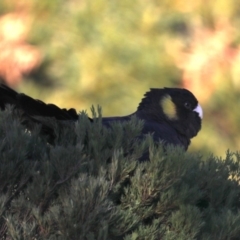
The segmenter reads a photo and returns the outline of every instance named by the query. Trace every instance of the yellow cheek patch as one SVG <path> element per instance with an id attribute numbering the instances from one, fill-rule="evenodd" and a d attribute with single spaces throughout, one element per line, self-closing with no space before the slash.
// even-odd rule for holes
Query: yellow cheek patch
<path id="1" fill-rule="evenodd" d="M 176 120 L 178 119 L 175 105 L 172 101 L 172 99 L 170 95 L 167 95 L 163 97 L 160 101 L 160 105 L 162 106 L 163 112 L 170 120 Z"/>

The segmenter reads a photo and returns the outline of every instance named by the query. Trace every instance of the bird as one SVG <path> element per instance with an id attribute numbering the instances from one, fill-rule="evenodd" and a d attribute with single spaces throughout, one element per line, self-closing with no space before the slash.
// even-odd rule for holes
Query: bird
<path id="1" fill-rule="evenodd" d="M 173 88 L 166 87 L 162 88 L 150 88 L 150 90 L 145 93 L 135 112 L 126 116 L 108 117 L 102 117 L 102 124 L 109 128 L 113 122 L 125 122 L 130 120 L 134 116 L 138 119 L 143 120 L 143 126 L 140 137 L 151 134 L 154 142 L 161 142 L 165 145 L 181 146 L 186 152 L 191 142 L 191 139 L 196 136 L 201 129 L 203 114 L 202 108 L 195 96 L 189 90 L 182 88 Z M 51 135 L 49 127 L 44 125 L 43 118 L 52 118 L 57 121 L 66 122 L 76 122 L 79 117 L 75 108 L 68 109 L 60 108 L 54 104 L 47 104 L 40 100 L 31 97 L 23 93 L 19 93 L 4 84 L 0 84 L 0 109 L 4 111 L 8 104 L 11 105 L 22 113 L 27 120 L 28 124 L 31 122 L 41 124 L 46 133 Z M 88 121 L 93 121 L 90 117 Z"/>

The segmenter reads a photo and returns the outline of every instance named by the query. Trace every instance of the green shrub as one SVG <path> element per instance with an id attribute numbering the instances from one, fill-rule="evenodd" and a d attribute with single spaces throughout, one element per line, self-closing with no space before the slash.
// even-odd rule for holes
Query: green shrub
<path id="1" fill-rule="evenodd" d="M 57 131 L 54 145 L 48 144 L 41 135 L 40 127 L 36 126 L 30 133 L 19 122 L 11 111 L 0 112 L 0 234 L 3 239 L 83 239 L 91 240 L 98 239 L 119 240 L 155 239 L 174 240 L 207 239 L 212 240 L 239 239 L 240 231 L 239 197 L 240 191 L 239 181 L 240 157 L 238 153 L 227 152 L 225 160 L 213 156 L 203 159 L 200 154 L 192 154 L 186 153 L 181 149 L 170 146 L 165 149 L 153 143 L 150 135 L 143 142 L 134 140 L 141 130 L 142 123 L 135 119 L 123 124 L 115 123 L 110 130 L 105 128 L 101 125 L 101 116 L 97 117 L 95 111 L 93 123 L 89 122 L 85 113 L 81 113 L 78 122 L 71 125 L 76 129 L 67 128 L 59 135 Z M 150 161 L 139 163 L 138 158 L 149 148 Z"/>

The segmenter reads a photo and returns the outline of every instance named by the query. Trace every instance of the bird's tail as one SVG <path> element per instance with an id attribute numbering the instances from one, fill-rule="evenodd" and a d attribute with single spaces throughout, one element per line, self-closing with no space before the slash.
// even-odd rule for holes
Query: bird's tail
<path id="1" fill-rule="evenodd" d="M 17 103 L 17 95 L 19 94 L 12 89 L 3 84 L 1 84 L 0 87 L 0 106 L 1 110 L 5 110 L 6 105 L 9 104 L 15 106 Z"/>
<path id="2" fill-rule="evenodd" d="M 56 119 L 57 120 L 71 120 L 75 121 L 78 119 L 78 115 L 75 109 L 72 108 L 67 110 L 68 109 L 62 109 L 53 104 L 47 104 L 39 100 L 35 99 L 32 98 L 24 94 L 20 93 L 18 93 L 4 84 L 0 84 L 0 107 L 3 111 L 4 110 L 8 104 L 19 110 L 22 110 L 24 113 L 33 118 L 36 117 L 52 117 Z"/>
<path id="3" fill-rule="evenodd" d="M 74 125 L 73 122 L 78 120 L 78 115 L 75 109 L 62 109 L 53 104 L 47 104 L 39 100 L 30 97 L 22 93 L 18 93 L 4 84 L 0 84 L 0 109 L 5 110 L 7 105 L 11 105 L 19 120 L 27 129 L 31 131 L 36 125 L 40 125 L 41 129 L 41 134 L 47 137 L 47 141 L 50 143 L 54 143 L 57 135 L 61 134 L 61 132 L 70 127 L 71 129 Z"/>

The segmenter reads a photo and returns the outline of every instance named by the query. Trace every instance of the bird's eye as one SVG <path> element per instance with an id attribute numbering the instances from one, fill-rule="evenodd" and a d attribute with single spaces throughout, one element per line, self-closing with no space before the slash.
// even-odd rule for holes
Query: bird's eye
<path id="1" fill-rule="evenodd" d="M 190 109 L 192 108 L 191 104 L 189 102 L 185 102 L 184 104 L 185 108 Z"/>

